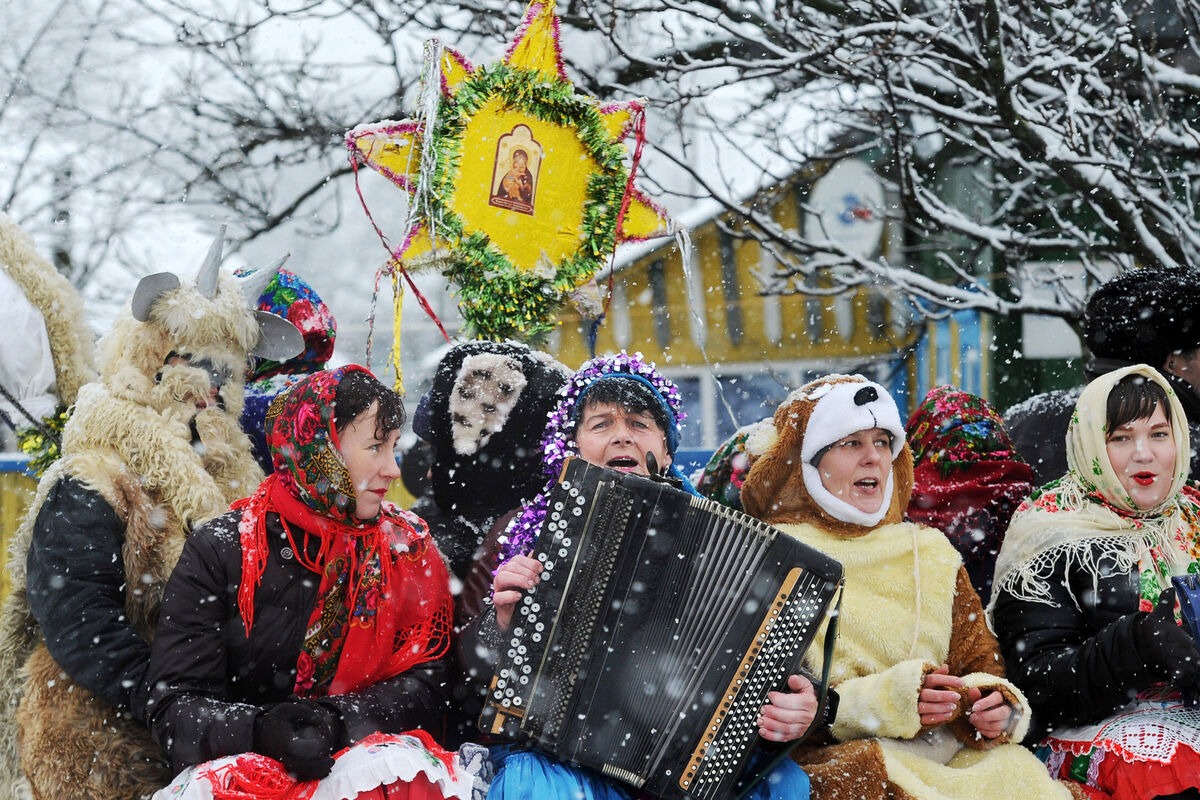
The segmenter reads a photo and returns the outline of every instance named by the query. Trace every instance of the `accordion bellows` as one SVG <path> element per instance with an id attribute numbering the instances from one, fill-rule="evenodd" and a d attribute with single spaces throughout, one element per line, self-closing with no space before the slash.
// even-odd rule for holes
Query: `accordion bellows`
<path id="1" fill-rule="evenodd" d="M 752 517 L 648 479 L 606 469 L 572 458 L 552 491 L 543 530 L 531 555 L 543 563 L 542 580 L 518 604 L 508 642 L 501 652 L 480 727 L 594 769 L 659 798 L 719 798 L 732 796 L 759 741 L 756 720 L 769 691 L 785 689 L 787 676 L 797 672 L 842 583 L 842 568 L 836 561 Z"/>

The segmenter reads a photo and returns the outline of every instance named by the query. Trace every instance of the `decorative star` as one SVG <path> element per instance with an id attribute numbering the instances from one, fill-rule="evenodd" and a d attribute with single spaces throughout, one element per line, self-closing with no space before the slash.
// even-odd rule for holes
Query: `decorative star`
<path id="1" fill-rule="evenodd" d="M 529 5 L 515 38 L 502 61 L 474 68 L 461 54 L 433 43 L 427 49 L 427 67 L 441 82 L 435 107 L 422 119 L 377 122 L 357 127 L 346 136 L 353 163 L 369 165 L 409 193 L 411 213 L 405 240 L 392 254 L 401 269 L 438 268 L 455 284 L 460 310 L 474 337 L 534 339 L 549 331 L 565 299 L 586 296 L 594 276 L 620 243 L 670 234 L 668 215 L 633 185 L 644 137 L 644 102 L 637 100 L 604 104 L 577 92 L 564 71 L 553 0 L 536 0 Z M 627 167 L 625 141 L 632 137 L 637 145 Z"/>

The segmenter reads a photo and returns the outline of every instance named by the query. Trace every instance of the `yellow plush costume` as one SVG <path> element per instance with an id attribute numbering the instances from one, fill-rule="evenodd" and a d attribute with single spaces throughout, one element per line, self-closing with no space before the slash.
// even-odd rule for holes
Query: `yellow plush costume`
<path id="1" fill-rule="evenodd" d="M 839 383 L 875 386 L 859 376 L 829 376 L 795 391 L 774 415 L 774 440 L 753 463 L 740 493 L 745 510 L 842 562 L 846 580 L 830 680 L 841 698 L 836 720 L 828 734 L 797 746 L 792 756 L 811 775 L 813 800 L 978 800 L 1071 798 L 1072 792 L 1052 779 L 1041 762 L 1018 744 L 1029 722 L 1019 715 L 1010 731 L 993 740 L 980 738 L 964 716 L 965 700 L 950 723 L 928 729 L 921 726 L 917 703 L 924 676 L 944 663 L 969 686 L 1000 691 L 1021 716 L 1028 703 L 1018 689 L 1003 678 L 1003 665 L 996 641 L 986 626 L 981 605 L 956 552 L 939 531 L 901 521 L 912 489 L 912 459 L 900 428 L 894 452 L 891 495 L 876 524 L 855 524 L 833 515 L 815 500 L 803 477 L 805 435 L 817 404 Z M 813 669 L 819 674 L 824 634 L 809 651 Z M 822 431 L 822 446 L 854 431 Z M 893 425 L 869 422 L 855 430 Z M 830 414 L 827 407 L 823 417 L 846 419 L 845 413 Z M 882 387 L 874 386 L 895 409 Z"/>

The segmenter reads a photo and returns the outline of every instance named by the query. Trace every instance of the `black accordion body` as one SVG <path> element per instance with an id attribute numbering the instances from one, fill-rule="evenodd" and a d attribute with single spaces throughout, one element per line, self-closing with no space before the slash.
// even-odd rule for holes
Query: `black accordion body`
<path id="1" fill-rule="evenodd" d="M 757 741 L 757 717 L 769 691 L 785 689 L 787 676 L 796 673 L 842 582 L 841 564 L 752 517 L 655 481 L 570 459 L 551 493 L 543 530 L 531 555 L 543 563 L 542 580 L 518 603 L 507 643 L 502 648 L 480 727 L 598 771 L 656 797 L 721 798 L 733 796 Z"/>

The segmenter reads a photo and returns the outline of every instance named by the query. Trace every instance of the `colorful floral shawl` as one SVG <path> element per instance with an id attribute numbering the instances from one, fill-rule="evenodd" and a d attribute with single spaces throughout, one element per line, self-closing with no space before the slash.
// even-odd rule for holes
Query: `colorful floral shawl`
<path id="1" fill-rule="evenodd" d="M 347 372 L 367 370 L 354 365 L 313 374 L 275 399 L 267 421 L 267 439 L 276 469 L 250 497 L 233 504 L 243 512 L 239 527 L 242 550 L 242 576 L 237 604 L 248 637 L 253 624 L 254 595 L 269 556 L 266 523 L 269 513 L 278 514 L 296 559 L 308 569 L 322 576 L 299 659 L 295 691 L 302 696 L 346 693 L 378 683 L 417 665 L 443 656 L 449 645 L 452 606 L 447 571 L 423 521 L 385 501 L 377 518 L 368 522 L 352 517 L 354 490 L 338 450 L 333 408 L 337 385 Z"/>
<path id="2" fill-rule="evenodd" d="M 1015 512 L 996 566 L 995 586 L 1022 600 L 1049 603 L 1049 584 L 1058 561 L 1065 556 L 1069 570 L 1077 567 L 1096 573 L 1102 560 L 1111 559 L 1117 568 L 1139 572 L 1143 609 L 1170 585 L 1170 576 L 1200 571 L 1200 493 L 1185 485 L 1190 455 L 1187 425 L 1182 407 L 1168 383 L 1156 371 L 1144 365 L 1135 365 L 1100 376 L 1085 388 L 1072 415 L 1067 438 L 1068 474 L 1038 490 Z M 1155 509 L 1139 510 L 1121 484 L 1107 457 L 1106 440 L 1107 397 L 1118 381 L 1130 374 L 1140 374 L 1164 387 L 1170 406 L 1171 427 L 1177 448 L 1173 487 L 1167 498 Z"/>

